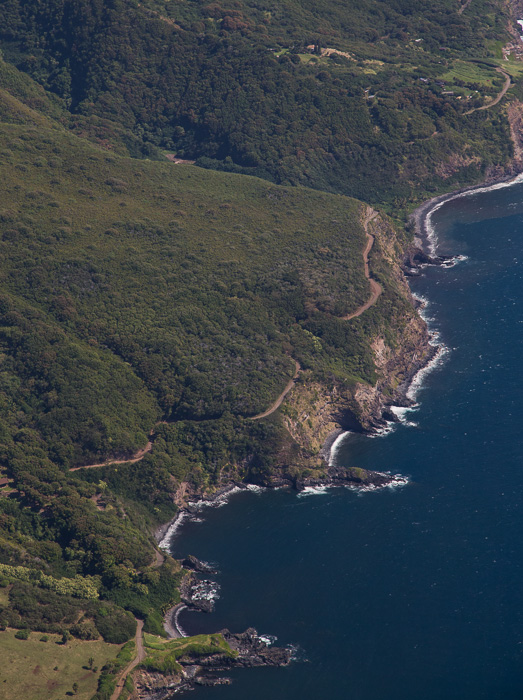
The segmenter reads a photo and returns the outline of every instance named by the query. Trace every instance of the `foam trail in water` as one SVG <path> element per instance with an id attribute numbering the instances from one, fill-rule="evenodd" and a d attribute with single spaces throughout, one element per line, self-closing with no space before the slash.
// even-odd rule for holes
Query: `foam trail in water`
<path id="1" fill-rule="evenodd" d="M 418 427 L 418 423 L 415 422 L 408 419 L 410 413 L 417 410 L 418 406 L 405 407 L 391 406 L 390 410 L 397 418 L 399 423 L 408 427 Z"/>
<path id="2" fill-rule="evenodd" d="M 385 426 L 374 431 L 369 437 L 384 437 L 392 432 L 401 424 L 410 427 L 418 427 L 418 424 L 409 419 L 409 415 L 419 409 L 419 403 L 417 403 L 417 398 L 419 393 L 422 388 L 427 377 L 432 371 L 443 364 L 450 351 L 448 347 L 443 344 L 438 331 L 431 329 L 430 332 L 429 344 L 437 350 L 431 360 L 416 373 L 413 378 L 406 393 L 406 397 L 412 404 L 408 406 L 390 406 L 389 408 L 398 420 L 397 421 L 388 421 Z M 423 320 L 429 325 L 435 319 L 429 315 L 430 300 L 420 294 L 412 293 L 412 295 L 419 304 L 418 312 Z"/>
<path id="3" fill-rule="evenodd" d="M 334 466 L 335 464 L 337 454 L 340 448 L 341 444 L 344 440 L 346 436 L 350 434 L 350 431 L 345 431 L 340 433 L 333 443 L 330 449 L 328 463 L 329 466 Z"/>
<path id="4" fill-rule="evenodd" d="M 264 487 L 252 484 L 250 484 L 246 486 L 247 490 L 253 493 L 260 494 L 267 490 L 267 487 Z"/>
<path id="5" fill-rule="evenodd" d="M 438 344 L 436 353 L 430 362 L 418 371 L 414 377 L 405 396 L 412 401 L 416 401 L 419 391 L 423 388 L 423 384 L 427 376 L 435 369 L 440 366 L 445 362 L 447 357 L 450 352 L 449 348 L 443 344 Z M 415 405 L 410 408 L 414 409 Z"/>
<path id="6" fill-rule="evenodd" d="M 175 630 L 179 633 L 182 638 L 185 638 L 189 636 L 181 626 L 180 622 L 179 621 L 179 616 L 182 611 L 187 609 L 186 605 L 179 607 L 175 614 L 174 620 L 173 621 Z"/>
<path id="7" fill-rule="evenodd" d="M 159 548 L 169 553 L 171 552 L 169 546 L 172 538 L 177 531 L 181 526 L 185 520 L 189 517 L 188 513 L 182 511 L 175 519 L 171 524 L 158 544 Z"/>

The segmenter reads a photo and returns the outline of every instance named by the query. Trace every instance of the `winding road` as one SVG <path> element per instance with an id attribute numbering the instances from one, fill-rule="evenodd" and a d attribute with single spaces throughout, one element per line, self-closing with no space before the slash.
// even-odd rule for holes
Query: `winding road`
<path id="1" fill-rule="evenodd" d="M 362 224 L 367 238 L 367 242 L 363 251 L 364 273 L 370 285 L 371 293 L 367 301 L 359 307 L 353 312 L 342 317 L 342 320 L 350 320 L 359 316 L 375 304 L 383 290 L 381 285 L 370 277 L 369 262 L 368 257 L 375 240 L 374 236 L 369 231 L 369 225 L 379 214 L 370 207 L 367 207 L 366 213 L 363 219 Z M 264 412 L 250 418 L 250 420 L 258 420 L 267 417 L 276 411 L 280 406 L 286 396 L 293 387 L 301 371 L 301 366 L 295 359 L 296 371 L 293 378 L 289 381 L 282 393 L 278 397 L 274 403 Z"/>
<path id="2" fill-rule="evenodd" d="M 131 457 L 126 459 L 116 460 L 109 460 L 105 462 L 101 463 L 80 466 L 68 469 L 72 472 L 84 469 L 98 468 L 108 466 L 121 464 L 134 463 L 140 461 L 147 453 L 151 451 L 153 443 L 150 439 L 146 446 L 142 448 Z"/>
<path id="3" fill-rule="evenodd" d="M 266 417 L 270 415 L 279 408 L 285 397 L 294 385 L 301 371 L 301 367 L 299 363 L 295 359 L 296 370 L 294 376 L 288 383 L 283 391 L 276 400 L 267 410 L 262 413 L 250 418 L 250 420 L 258 420 Z"/>
<path id="4" fill-rule="evenodd" d="M 363 223 L 364 230 L 367 237 L 367 243 L 363 252 L 364 270 L 365 277 L 369 282 L 371 290 L 371 294 L 368 300 L 353 312 L 342 317 L 342 320 L 350 320 L 359 316 L 375 304 L 383 290 L 380 284 L 373 280 L 370 276 L 369 264 L 368 257 L 375 240 L 374 236 L 370 233 L 368 229 L 370 222 L 378 216 L 378 213 L 370 207 L 368 207 Z"/>
<path id="5" fill-rule="evenodd" d="M 155 434 L 156 425 L 168 425 L 168 421 L 162 420 L 157 422 L 149 434 L 149 440 L 145 447 L 139 450 L 129 458 L 117 460 L 111 459 L 101 463 L 80 466 L 68 469 L 72 472 L 84 469 L 99 468 L 113 465 L 133 463 L 140 461 L 146 454 L 150 452 L 153 446 L 153 441 L 152 439 Z"/>
<path id="6" fill-rule="evenodd" d="M 143 643 L 142 630 L 143 632 L 143 621 L 136 619 L 137 627 L 135 638 L 136 648 L 136 656 L 123 671 L 117 683 L 115 690 L 111 696 L 111 700 L 117 700 L 121 693 L 125 683 L 125 681 L 130 672 L 140 663 L 145 659 L 146 654 Z"/>
<path id="7" fill-rule="evenodd" d="M 462 6 L 458 9 L 458 13 L 461 14 L 466 10 L 471 3 L 471 0 L 466 0 Z"/>
<path id="8" fill-rule="evenodd" d="M 375 239 L 368 229 L 370 223 L 378 216 L 378 212 L 368 206 L 362 223 L 367 238 L 367 242 L 363 251 L 364 273 L 366 278 L 369 282 L 371 293 L 367 301 L 359 307 L 353 312 L 342 317 L 342 320 L 350 320 L 358 317 L 375 304 L 383 290 L 380 284 L 371 278 L 370 274 L 368 257 L 374 243 Z M 282 392 L 268 409 L 258 415 L 248 418 L 251 420 L 259 420 L 267 417 L 276 411 L 281 405 L 286 396 L 291 390 L 295 384 L 302 370 L 298 361 L 294 360 L 295 364 L 295 374 L 289 381 Z M 68 471 L 77 471 L 83 469 L 102 467 L 120 464 L 133 463 L 140 461 L 147 453 L 151 451 L 153 444 L 152 440 L 149 440 L 146 446 L 133 455 L 131 458 L 120 460 L 109 460 L 102 463 L 87 465 L 72 468 Z"/>
<path id="9" fill-rule="evenodd" d="M 485 110 L 489 109 L 499 103 L 510 87 L 511 83 L 511 76 L 505 71 L 502 68 L 498 67 L 494 70 L 499 73 L 505 76 L 505 82 L 502 89 L 498 94 L 493 101 L 485 105 L 464 112 L 464 115 L 469 115 L 477 111 Z"/>

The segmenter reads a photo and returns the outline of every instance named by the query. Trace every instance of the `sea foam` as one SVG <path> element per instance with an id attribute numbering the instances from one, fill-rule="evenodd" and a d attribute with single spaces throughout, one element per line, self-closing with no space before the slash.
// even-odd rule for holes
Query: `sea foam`
<path id="1" fill-rule="evenodd" d="M 173 622 L 174 622 L 174 627 L 179 634 L 180 634 L 182 638 L 186 638 L 189 636 L 182 627 L 179 621 L 179 617 L 181 612 L 187 609 L 187 606 L 184 605 L 177 609 Z"/>
<path id="2" fill-rule="evenodd" d="M 346 436 L 350 434 L 350 431 L 344 431 L 339 434 L 333 443 L 330 449 L 328 462 L 329 466 L 334 466 L 336 462 L 336 458 L 339 451 L 340 447 Z"/>
<path id="3" fill-rule="evenodd" d="M 303 488 L 303 490 L 298 493 L 298 498 L 306 497 L 311 496 L 318 495 L 322 495 L 327 493 L 329 486 L 327 485 L 321 485 L 319 486 L 311 486 Z"/>
<path id="4" fill-rule="evenodd" d="M 172 539 L 185 520 L 190 519 L 190 514 L 182 510 L 169 526 L 162 538 L 158 544 L 158 547 L 166 552 L 170 553 L 170 544 Z"/>

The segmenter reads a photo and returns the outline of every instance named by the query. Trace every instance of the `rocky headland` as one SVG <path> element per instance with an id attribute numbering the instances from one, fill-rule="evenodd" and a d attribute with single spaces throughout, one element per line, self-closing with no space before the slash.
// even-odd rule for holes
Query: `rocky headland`
<path id="1" fill-rule="evenodd" d="M 228 685 L 232 680 L 222 674 L 236 668 L 250 668 L 264 666 L 282 667 L 291 663 L 292 649 L 271 646 L 269 640 L 260 636 L 253 627 L 242 633 L 232 633 L 225 628 L 220 634 L 230 650 L 226 653 L 214 653 L 203 656 L 189 651 L 177 660 L 179 668 L 176 672 L 168 673 L 154 671 L 142 670 L 135 676 L 135 690 L 133 697 L 137 700 L 166 700 L 181 692 L 191 690 L 198 686 L 207 686 Z"/>
<path id="2" fill-rule="evenodd" d="M 408 406 L 413 403 L 407 396 L 408 388 L 415 374 L 430 361 L 436 352 L 425 322 L 418 313 L 419 303 L 412 295 L 404 273 L 408 269 L 412 273 L 423 265 L 445 260 L 428 256 L 421 248 L 399 244 L 397 234 L 389 220 L 378 214 L 368 223 L 375 241 L 370 271 L 388 281 L 383 300 L 377 303 L 387 303 L 387 297 L 394 300 L 395 309 L 385 323 L 378 320 L 370 344 L 375 370 L 374 384 L 360 381 L 344 382 L 332 377 L 327 381 L 310 372 L 302 372 L 296 387 L 287 400 L 284 410 L 284 422 L 290 434 L 299 445 L 324 463 L 329 461 L 330 446 L 340 431 L 372 432 L 394 419 L 390 406 Z M 352 323 L 362 322 L 356 319 Z"/>

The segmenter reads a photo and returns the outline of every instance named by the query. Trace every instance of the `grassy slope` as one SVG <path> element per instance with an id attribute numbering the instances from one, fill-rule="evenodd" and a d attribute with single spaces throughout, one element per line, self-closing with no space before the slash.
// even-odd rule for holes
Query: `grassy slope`
<path id="1" fill-rule="evenodd" d="M 144 639 L 147 655 L 143 665 L 148 669 L 168 672 L 179 671 L 180 667 L 177 663 L 177 659 L 186 655 L 194 657 L 219 653 L 234 657 L 235 654 L 220 634 L 203 634 L 185 638 L 166 641 L 152 635 L 145 634 Z"/>
<path id="2" fill-rule="evenodd" d="M 110 645 L 100 641 L 81 642 L 77 640 L 70 640 L 66 645 L 56 644 L 62 640 L 60 636 L 50 634 L 47 642 L 40 642 L 41 633 L 31 633 L 28 640 L 15 639 L 15 630 L 8 629 L 0 632 L 0 647 L 2 651 L 2 667 L 0 671 L 0 694 L 4 700 L 15 700 L 21 697 L 33 700 L 55 700 L 59 697 L 65 697 L 66 692 L 71 692 L 73 683 L 78 683 L 78 693 L 74 696 L 80 700 L 89 700 L 96 690 L 101 667 L 107 660 L 115 657 L 120 649 L 120 645 Z M 99 668 L 97 672 L 85 668 L 90 657 L 94 658 L 93 667 Z"/>

